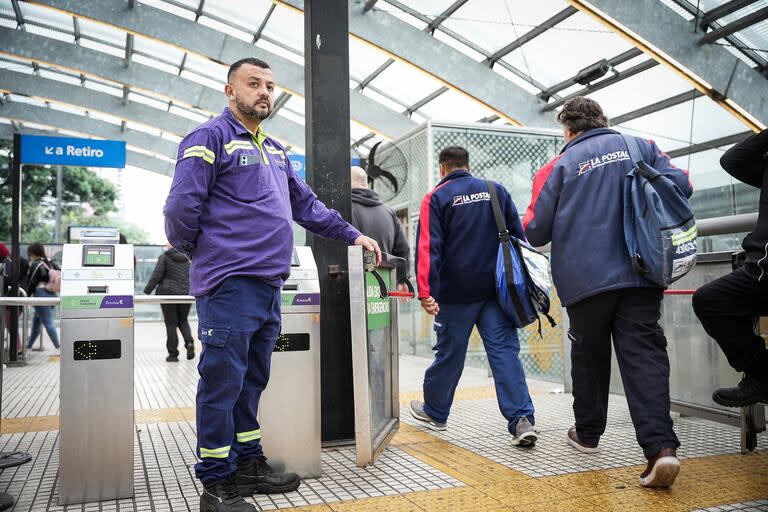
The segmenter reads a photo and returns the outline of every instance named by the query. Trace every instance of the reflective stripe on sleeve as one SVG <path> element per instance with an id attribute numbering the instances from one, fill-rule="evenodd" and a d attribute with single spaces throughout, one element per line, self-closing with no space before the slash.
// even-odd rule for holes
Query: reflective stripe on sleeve
<path id="1" fill-rule="evenodd" d="M 236 434 L 236 438 L 238 442 L 242 443 L 251 441 L 256 440 L 261 438 L 261 429 L 239 433 Z"/>
<path id="2" fill-rule="evenodd" d="M 225 446 L 218 448 L 212 449 L 204 448 L 200 447 L 200 458 L 226 458 L 228 457 L 231 446 Z"/>
<path id="3" fill-rule="evenodd" d="M 204 146 L 192 146 L 185 149 L 181 159 L 191 157 L 199 157 L 208 163 L 212 165 L 215 160 L 215 156 L 214 152 L 208 149 Z"/>

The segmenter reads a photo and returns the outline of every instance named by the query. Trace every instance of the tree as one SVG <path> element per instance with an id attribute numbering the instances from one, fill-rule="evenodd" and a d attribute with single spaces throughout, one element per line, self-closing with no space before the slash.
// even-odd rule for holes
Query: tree
<path id="1" fill-rule="evenodd" d="M 139 227 L 122 221 L 113 216 L 117 210 L 115 202 L 117 198 L 117 190 L 113 184 L 83 167 L 66 167 L 62 175 L 62 234 L 71 225 L 106 226 L 118 227 L 123 231 L 130 231 L 132 243 L 147 243 L 148 235 Z M 33 165 L 25 165 L 22 174 L 22 231 L 21 236 L 22 242 L 37 242 L 50 243 L 54 241 L 54 224 L 56 197 L 56 169 L 47 166 Z M 0 240 L 11 240 L 11 210 L 12 196 L 10 177 L 11 151 L 12 144 L 8 141 L 0 141 L 0 181 L 3 185 L 0 189 Z"/>

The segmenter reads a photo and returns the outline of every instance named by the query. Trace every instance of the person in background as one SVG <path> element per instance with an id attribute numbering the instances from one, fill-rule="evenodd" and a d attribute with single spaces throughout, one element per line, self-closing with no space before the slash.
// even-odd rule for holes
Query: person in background
<path id="1" fill-rule="evenodd" d="M 189 272 L 190 260 L 171 246 L 159 257 L 153 272 L 144 290 L 144 294 L 150 294 L 157 288 L 157 295 L 189 295 Z M 178 343 L 177 328 L 181 333 L 186 347 L 186 357 L 189 361 L 195 357 L 194 341 L 187 318 L 191 308 L 191 304 L 161 304 L 162 311 L 167 334 L 167 346 L 168 354 L 166 362 L 178 362 Z"/>
<path id="2" fill-rule="evenodd" d="M 456 387 L 463 371 L 470 334 L 476 325 L 484 344 L 495 383 L 499 407 L 506 420 L 512 446 L 533 447 L 537 440 L 534 424 L 534 409 L 519 356 L 520 344 L 515 327 L 500 307 L 496 293 L 495 275 L 499 241 L 499 234 L 492 208 L 487 182 L 470 175 L 468 153 L 463 147 L 453 146 L 442 150 L 439 155 L 440 183 L 424 197 L 421 206 L 417 239 L 416 265 L 419 301 L 426 313 L 435 316 L 434 327 L 437 337 L 435 360 L 426 371 L 423 386 L 424 402 L 413 400 L 410 405 L 411 415 L 432 430 L 445 430 Z M 494 183 L 502 212 L 510 234 L 523 239 L 521 222 L 509 192 L 503 186 Z"/>
<path id="3" fill-rule="evenodd" d="M 351 171 L 352 217 L 351 224 L 361 232 L 366 233 L 377 241 L 382 251 L 405 260 L 404 277 L 408 277 L 410 248 L 404 232 L 395 212 L 383 204 L 377 192 L 368 188 L 368 176 L 365 170 L 357 166 L 352 166 Z M 400 290 L 405 292 L 405 285 L 399 285 Z"/>
<path id="4" fill-rule="evenodd" d="M 575 97 L 565 103 L 556 120 L 562 125 L 566 144 L 561 153 L 537 172 L 534 179 L 532 199 L 523 221 L 526 236 L 533 246 L 543 246 L 551 242 L 552 273 L 555 286 L 569 316 L 575 425 L 567 431 L 566 441 L 581 453 L 595 453 L 606 426 L 611 366 L 611 338 L 613 343 L 637 440 L 649 462 L 640 477 L 640 486 L 669 487 L 674 481 L 681 467 L 675 453 L 679 444 L 670 415 L 669 364 L 666 339 L 659 323 L 663 289 L 635 273 L 626 246 L 623 224 L 624 201 L 622 192 L 625 177 L 634 167 L 621 134 L 610 128 L 599 104 L 589 98 Z M 651 141 L 637 139 L 644 161 L 674 182 L 688 198 L 693 192 L 687 173 L 671 164 L 670 158 Z"/>
<path id="5" fill-rule="evenodd" d="M 45 298 L 56 297 L 57 294 L 45 288 L 49 280 L 49 270 L 59 268 L 46 257 L 45 249 L 42 243 L 32 243 L 27 250 L 30 263 L 29 274 L 26 289 L 28 297 L 40 297 Z M 27 343 L 27 348 L 31 350 L 40 332 L 40 325 L 43 324 L 57 352 L 60 347 L 58 335 L 54 323 L 53 316 L 54 306 L 34 306 L 35 314 L 33 319 L 30 337 Z"/>
<path id="6" fill-rule="evenodd" d="M 746 262 L 742 267 L 699 288 L 693 296 L 693 308 L 707 333 L 717 342 L 732 367 L 745 374 L 737 387 L 721 388 L 714 391 L 712 400 L 721 405 L 735 407 L 745 406 L 768 400 L 768 351 L 765 340 L 754 331 L 754 323 L 757 317 L 768 315 L 768 129 L 749 137 L 728 150 L 720 159 L 721 167 L 732 176 L 745 184 L 760 189 L 758 219 L 752 232 L 744 238 L 742 246 L 746 253 Z"/>
<path id="7" fill-rule="evenodd" d="M 1 296 L 9 296 L 11 289 L 10 278 L 11 280 L 11 265 L 12 263 L 10 251 L 4 243 L 0 242 L 0 271 L 4 278 L 4 289 Z M 19 284 L 26 283 L 29 266 L 28 261 L 24 258 L 20 258 L 20 269 Z M 10 324 L 11 314 L 11 307 L 5 307 L 5 328 L 7 329 Z M 20 354 L 22 349 L 21 332 L 17 333 L 17 349 Z M 23 311 L 23 308 L 18 308 L 20 315 Z"/>

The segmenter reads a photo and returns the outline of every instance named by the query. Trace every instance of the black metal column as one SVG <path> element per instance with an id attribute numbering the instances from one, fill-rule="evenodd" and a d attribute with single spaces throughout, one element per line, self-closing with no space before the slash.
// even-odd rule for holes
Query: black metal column
<path id="1" fill-rule="evenodd" d="M 19 297 L 20 259 L 21 201 L 21 135 L 16 132 L 13 136 L 13 151 L 11 171 L 12 201 L 12 212 L 11 249 L 12 267 L 10 279 L 11 288 L 9 293 L 10 297 Z M 9 335 L 9 362 L 16 362 L 18 358 L 17 342 L 18 338 L 18 329 L 19 307 L 11 307 L 8 329 Z M 22 340 L 23 344 L 28 340 Z"/>
<path id="2" fill-rule="evenodd" d="M 305 24 L 306 154 L 308 183 L 327 206 L 336 210 L 347 220 L 351 219 L 349 68 L 348 14 L 347 0 L 305 0 L 304 5 Z M 324 442 L 354 439 L 354 420 L 350 324 L 349 285 L 347 271 L 347 249 L 344 244 L 311 236 L 307 239 L 313 250 L 319 271 L 321 294 L 321 356 L 322 438 Z"/>

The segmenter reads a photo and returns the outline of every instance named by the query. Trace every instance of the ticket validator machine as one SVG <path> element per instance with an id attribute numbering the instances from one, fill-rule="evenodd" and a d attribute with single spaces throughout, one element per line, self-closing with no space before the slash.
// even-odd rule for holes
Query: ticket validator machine
<path id="1" fill-rule="evenodd" d="M 310 247 L 294 247 L 290 276 L 281 291 L 282 329 L 272 356 L 270 379 L 259 403 L 259 419 L 264 450 L 271 464 L 278 470 L 294 472 L 303 478 L 319 477 L 321 472 L 320 329 L 320 288 L 317 269 Z"/>
<path id="2" fill-rule="evenodd" d="M 133 486 L 134 420 L 133 404 L 134 382 L 134 318 L 133 305 L 134 283 L 133 245 L 119 245 L 117 230 L 108 229 L 85 232 L 79 244 L 66 244 L 63 249 L 61 291 L 61 336 L 59 474 L 59 505 L 132 497 L 134 493 Z"/>

